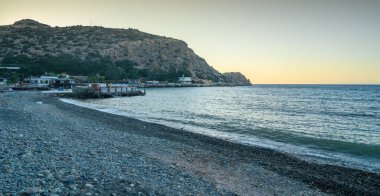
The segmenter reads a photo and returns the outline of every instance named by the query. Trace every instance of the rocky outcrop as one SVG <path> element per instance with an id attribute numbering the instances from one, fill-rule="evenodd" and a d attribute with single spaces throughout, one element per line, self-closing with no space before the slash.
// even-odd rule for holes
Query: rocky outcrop
<path id="1" fill-rule="evenodd" d="M 135 29 L 124 29 L 106 28 L 95 26 L 85 26 L 53 27 L 28 19 L 15 22 L 13 25 L 0 26 L 0 60 L 2 64 L 7 64 L 11 63 L 20 64 L 29 64 L 42 67 L 40 71 L 55 71 L 60 70 L 74 74 L 100 74 L 110 78 L 134 77 L 151 79 L 166 80 L 174 79 L 179 76 L 183 75 L 192 77 L 194 81 L 229 82 L 224 75 L 219 72 L 212 67 L 202 58 L 195 54 L 193 50 L 189 48 L 185 42 L 180 40 L 145 33 Z"/>
<path id="2" fill-rule="evenodd" d="M 233 83 L 237 85 L 241 85 L 244 86 L 248 85 L 252 85 L 249 79 L 247 79 L 244 75 L 239 72 L 226 72 L 228 73 L 223 73 L 223 74 L 225 77 L 228 83 Z"/>

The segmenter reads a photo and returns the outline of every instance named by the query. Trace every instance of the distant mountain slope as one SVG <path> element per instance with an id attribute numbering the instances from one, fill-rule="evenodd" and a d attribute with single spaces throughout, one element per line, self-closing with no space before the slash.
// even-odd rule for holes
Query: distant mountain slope
<path id="1" fill-rule="evenodd" d="M 109 79 L 119 79 L 126 78 L 175 81 L 180 75 L 192 76 L 195 81 L 209 80 L 215 82 L 224 82 L 231 83 L 232 81 L 216 70 L 207 64 L 205 60 L 194 53 L 183 41 L 165 37 L 145 33 L 135 29 L 120 29 L 91 26 L 51 27 L 33 20 L 26 19 L 16 22 L 12 25 L 0 26 L 0 60 L 1 64 L 12 64 L 25 65 L 24 69 L 30 74 L 40 74 L 46 72 L 66 72 L 70 74 L 81 75 L 86 75 L 97 74 L 104 75 Z"/>

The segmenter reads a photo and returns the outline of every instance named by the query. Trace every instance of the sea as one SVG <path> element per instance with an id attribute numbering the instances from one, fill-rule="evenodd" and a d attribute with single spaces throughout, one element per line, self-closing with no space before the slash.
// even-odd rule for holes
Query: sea
<path id="1" fill-rule="evenodd" d="M 246 145 L 256 146 L 274 149 L 308 161 L 314 161 L 320 163 L 337 165 L 375 172 L 380 172 L 380 85 L 254 85 L 243 87 L 198 87 L 176 88 L 157 88 L 147 89 L 147 94 L 143 96 L 79 101 L 70 99 L 62 99 L 62 100 L 76 105 L 101 111 L 165 125 L 222 139 Z"/>

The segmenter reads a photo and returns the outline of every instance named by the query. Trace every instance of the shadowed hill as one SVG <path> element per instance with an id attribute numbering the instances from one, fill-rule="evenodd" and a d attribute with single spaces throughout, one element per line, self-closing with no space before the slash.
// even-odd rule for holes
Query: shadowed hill
<path id="1" fill-rule="evenodd" d="M 157 80 L 176 81 L 178 76 L 184 75 L 193 77 L 194 81 L 203 82 L 208 81 L 234 83 L 222 74 L 207 64 L 205 60 L 197 55 L 187 45 L 184 41 L 150 34 L 142 32 L 136 29 L 125 29 L 107 28 L 96 26 L 86 26 L 52 27 L 30 19 L 25 19 L 16 22 L 12 25 L 0 26 L 0 58 L 1 64 L 5 65 L 14 64 L 23 66 L 26 76 L 30 74 L 35 75 L 42 74 L 46 72 L 65 72 L 69 74 L 80 75 L 91 75 L 98 74 L 106 76 L 107 79 L 121 79 L 123 78 Z"/>

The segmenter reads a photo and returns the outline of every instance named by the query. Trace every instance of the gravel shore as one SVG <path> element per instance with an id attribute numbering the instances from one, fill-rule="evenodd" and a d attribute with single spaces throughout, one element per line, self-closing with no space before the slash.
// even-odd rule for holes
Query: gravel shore
<path id="1" fill-rule="evenodd" d="M 0 94 L 0 195 L 20 194 L 61 195 L 73 194 L 82 195 L 323 195 L 327 194 L 348 195 L 380 195 L 380 174 L 336 166 L 319 164 L 306 162 L 286 154 L 263 148 L 245 146 L 160 125 L 79 107 L 64 103 L 53 97 L 44 96 L 38 92 L 10 92 Z"/>

